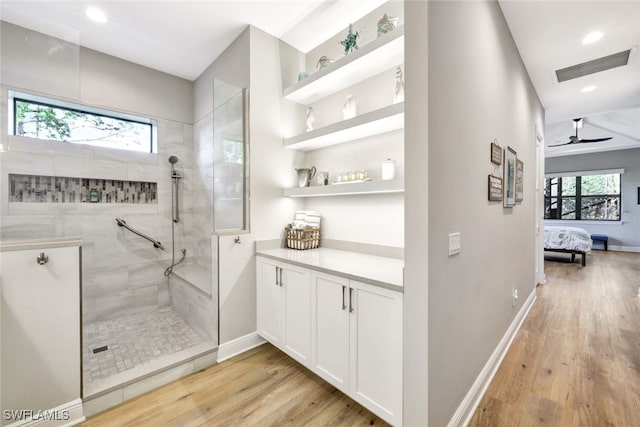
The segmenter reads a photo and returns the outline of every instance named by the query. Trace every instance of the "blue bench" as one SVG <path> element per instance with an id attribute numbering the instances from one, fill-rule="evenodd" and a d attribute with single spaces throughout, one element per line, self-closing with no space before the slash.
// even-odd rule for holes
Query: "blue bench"
<path id="1" fill-rule="evenodd" d="M 600 234 L 593 234 L 592 233 L 591 238 L 593 242 L 600 241 L 598 242 L 603 242 L 605 251 L 608 251 L 608 235 Z"/>

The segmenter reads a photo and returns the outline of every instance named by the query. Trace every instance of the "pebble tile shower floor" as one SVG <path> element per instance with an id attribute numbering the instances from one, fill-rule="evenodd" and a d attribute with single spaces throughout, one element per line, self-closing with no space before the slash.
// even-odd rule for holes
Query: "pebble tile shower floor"
<path id="1" fill-rule="evenodd" d="M 203 340 L 182 318 L 169 307 L 150 312 L 146 312 L 129 315 L 114 319 L 94 322 L 85 325 L 83 333 L 83 377 L 85 384 L 108 377 L 143 364 L 158 357 L 175 353 L 181 350 L 200 344 Z M 96 353 L 92 350 L 106 345 L 109 349 Z"/>

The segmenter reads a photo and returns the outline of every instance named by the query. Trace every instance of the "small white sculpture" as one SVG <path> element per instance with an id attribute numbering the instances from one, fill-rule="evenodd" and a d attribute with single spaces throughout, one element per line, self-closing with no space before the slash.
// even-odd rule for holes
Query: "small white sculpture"
<path id="1" fill-rule="evenodd" d="M 404 102 L 404 91 L 405 93 L 404 86 L 403 75 L 401 67 L 398 66 L 396 70 L 396 82 L 395 93 L 393 101 L 393 104 Z"/>
<path id="2" fill-rule="evenodd" d="M 313 126 L 316 120 L 316 117 L 314 111 L 312 107 L 308 107 L 306 113 L 306 131 L 308 132 L 313 130 Z"/>
<path id="3" fill-rule="evenodd" d="M 352 118 L 356 116 L 356 98 L 352 95 L 350 95 L 346 97 L 344 105 L 342 111 L 343 115 L 343 119 L 346 120 Z"/>

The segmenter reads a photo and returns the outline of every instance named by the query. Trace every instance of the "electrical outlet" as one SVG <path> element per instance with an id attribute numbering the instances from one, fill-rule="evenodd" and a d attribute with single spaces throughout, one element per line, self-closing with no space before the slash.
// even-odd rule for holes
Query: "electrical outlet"
<path id="1" fill-rule="evenodd" d="M 512 288 L 512 307 L 515 307 L 516 300 L 518 299 L 518 290 L 516 288 Z"/>
<path id="2" fill-rule="evenodd" d="M 457 254 L 461 252 L 461 234 L 459 233 L 452 233 L 448 235 L 449 239 L 449 249 L 448 253 L 450 257 L 451 256 Z"/>

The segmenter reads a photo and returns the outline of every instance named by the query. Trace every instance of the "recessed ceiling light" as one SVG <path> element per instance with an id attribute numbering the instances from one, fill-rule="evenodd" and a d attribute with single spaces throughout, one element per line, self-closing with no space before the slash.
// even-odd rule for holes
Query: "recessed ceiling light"
<path id="1" fill-rule="evenodd" d="M 603 37 L 603 33 L 596 31 L 597 32 L 592 32 L 588 34 L 583 38 L 582 43 L 583 44 L 590 44 L 595 42 L 599 40 Z"/>
<path id="2" fill-rule="evenodd" d="M 94 21 L 100 23 L 105 23 L 109 20 L 108 19 L 105 13 L 101 10 L 95 7 L 88 7 L 85 12 L 88 17 Z"/>
<path id="3" fill-rule="evenodd" d="M 596 87 L 598 86 L 591 85 L 589 86 L 587 86 L 582 89 L 581 92 L 585 93 L 593 91 L 598 88 Z"/>

